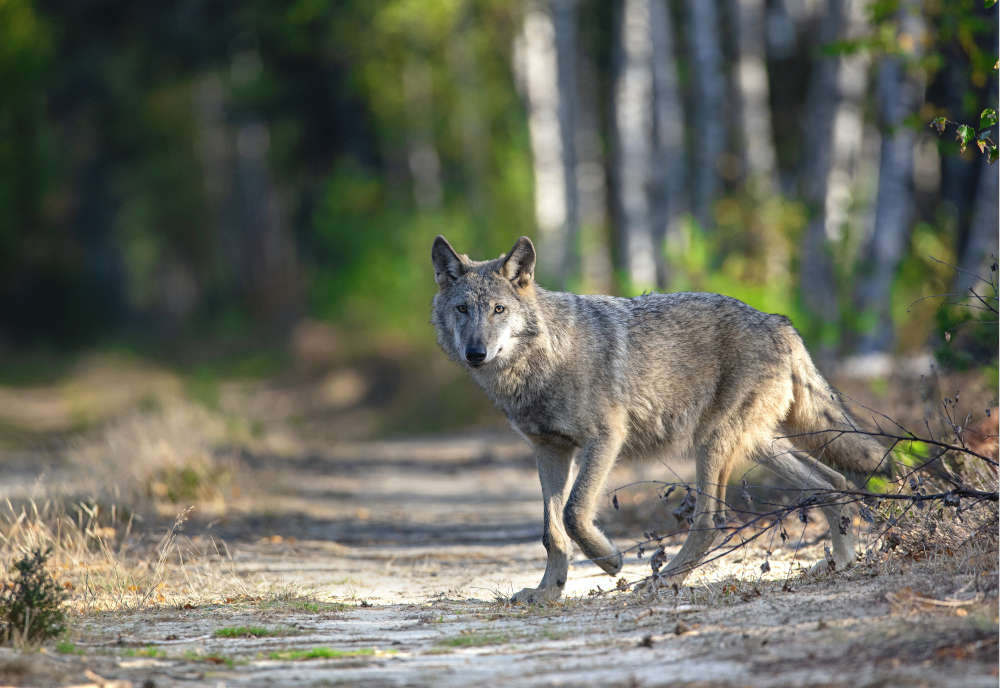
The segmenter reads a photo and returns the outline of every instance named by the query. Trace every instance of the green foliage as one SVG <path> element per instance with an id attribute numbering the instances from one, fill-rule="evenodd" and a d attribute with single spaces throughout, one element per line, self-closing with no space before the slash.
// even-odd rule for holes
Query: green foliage
<path id="1" fill-rule="evenodd" d="M 898 443 L 894 449 L 893 454 L 895 461 L 905 466 L 912 468 L 916 467 L 927 461 L 930 457 L 930 446 L 923 442 L 917 441 L 908 441 Z"/>
<path id="2" fill-rule="evenodd" d="M 975 137 L 976 132 L 970 125 L 961 124 L 956 127 L 956 139 L 960 144 L 960 150 L 964 153 L 968 144 L 972 142 Z"/>
<path id="3" fill-rule="evenodd" d="M 318 647 L 304 650 L 296 650 L 274 651 L 267 654 L 268 658 L 272 660 L 289 660 L 293 661 L 317 659 L 337 659 L 353 657 L 374 656 L 375 650 L 371 648 L 363 648 L 355 650 L 340 650 L 323 647 Z"/>
<path id="4" fill-rule="evenodd" d="M 891 484 L 887 479 L 877 476 L 872 476 L 867 481 L 865 487 L 869 492 L 880 494 L 887 492 L 889 489 Z"/>
<path id="5" fill-rule="evenodd" d="M 55 649 L 57 653 L 64 654 L 75 654 L 73 655 L 83 654 L 83 652 L 80 648 L 76 647 L 74 643 L 66 640 L 62 640 L 57 643 Z"/>
<path id="6" fill-rule="evenodd" d="M 45 551 L 38 549 L 14 563 L 13 568 L 17 573 L 16 577 L 6 582 L 0 593 L 0 637 L 8 643 L 13 641 L 35 643 L 60 635 L 65 631 L 65 616 L 61 606 L 65 598 L 65 592 L 45 567 L 51 551 L 50 547 Z"/>
<path id="7" fill-rule="evenodd" d="M 735 297 L 763 311 L 786 314 L 800 327 L 807 326 L 809 318 L 800 306 L 796 297 L 798 292 L 797 277 L 792 264 L 798 242 L 806 221 L 805 207 L 800 203 L 776 196 L 759 199 L 749 194 L 722 199 L 716 208 L 717 224 L 714 232 L 706 231 L 691 220 L 681 226 L 681 235 L 676 243 L 665 248 L 671 269 L 669 288 L 672 292 L 684 290 L 717 292 Z"/>
<path id="8" fill-rule="evenodd" d="M 997 318 L 998 297 L 994 281 L 993 284 L 979 283 L 973 287 L 983 300 L 967 299 L 959 303 L 945 303 L 937 310 L 936 317 L 938 331 L 944 334 L 943 341 L 935 351 L 936 360 L 945 368 L 961 370 L 981 368 L 988 372 L 995 384 L 998 374 L 997 343 L 1000 333 Z M 994 280 L 998 270 L 995 261 L 991 267 Z"/>

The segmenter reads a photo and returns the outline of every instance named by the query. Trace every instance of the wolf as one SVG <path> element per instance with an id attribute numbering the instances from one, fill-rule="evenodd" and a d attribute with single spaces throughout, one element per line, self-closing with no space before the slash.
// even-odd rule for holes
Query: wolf
<path id="1" fill-rule="evenodd" d="M 594 522 L 607 476 L 618 457 L 678 456 L 695 458 L 697 493 L 691 527 L 682 547 L 661 573 L 665 581 L 679 585 L 710 549 L 718 533 L 717 520 L 724 515 L 725 489 L 734 466 L 743 458 L 753 458 L 793 485 L 812 492 L 848 488 L 847 479 L 838 469 L 869 475 L 883 467 L 886 451 L 873 440 L 857 433 L 838 434 L 831 442 L 829 430 L 851 430 L 855 426 L 839 398 L 814 365 L 797 331 L 785 316 L 763 313 L 734 298 L 710 293 L 653 293 L 631 298 L 546 291 L 533 280 L 537 254 L 530 238 L 521 236 L 508 253 L 494 260 L 476 261 L 456 252 L 440 234 L 432 244 L 432 261 L 437 287 L 431 317 L 439 346 L 449 358 L 462 365 L 533 448 L 543 495 L 543 542 L 548 558 L 540 584 L 514 594 L 513 602 L 542 603 L 560 598 L 566 582 L 572 541 L 607 574 L 615 576 L 623 565 L 622 555 Z M 833 566 L 848 568 L 856 560 L 849 508 L 835 503 L 821 506 L 830 528 Z"/>

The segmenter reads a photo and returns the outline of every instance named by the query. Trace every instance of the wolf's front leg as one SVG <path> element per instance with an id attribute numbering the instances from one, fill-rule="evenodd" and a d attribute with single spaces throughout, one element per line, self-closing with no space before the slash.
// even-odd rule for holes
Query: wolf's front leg
<path id="1" fill-rule="evenodd" d="M 621 554 L 594 522 L 599 500 L 603 492 L 607 477 L 621 449 L 624 436 L 624 413 L 611 416 L 602 433 L 581 449 L 578 459 L 579 470 L 564 510 L 564 522 L 569 535 L 579 544 L 585 555 L 607 573 L 614 576 L 621 570 L 623 563 Z"/>
<path id="2" fill-rule="evenodd" d="M 513 595 L 512 602 L 535 603 L 553 601 L 560 597 L 567 579 L 571 543 L 563 524 L 563 515 L 572 456 L 572 449 L 536 448 L 536 459 L 543 496 L 544 520 L 542 540 L 547 552 L 547 564 L 542 580 L 537 588 L 526 588 Z"/>

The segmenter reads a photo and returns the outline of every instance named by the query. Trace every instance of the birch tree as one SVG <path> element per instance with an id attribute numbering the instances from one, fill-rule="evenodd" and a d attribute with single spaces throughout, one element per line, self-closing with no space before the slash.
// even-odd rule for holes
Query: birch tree
<path id="1" fill-rule="evenodd" d="M 539 234 L 541 271 L 562 288 L 576 268 L 575 251 L 579 224 L 576 180 L 575 135 L 576 84 L 574 59 L 576 34 L 575 0 L 552 0 L 550 4 L 530 3 L 526 10 L 521 38 L 515 52 L 526 94 L 535 183 L 535 213 Z"/>
<path id="2" fill-rule="evenodd" d="M 652 98 L 653 92 L 652 55 L 653 50 L 650 33 L 650 0 L 624 0 L 618 34 L 618 65 L 614 88 L 614 123 L 616 146 L 616 168 L 619 250 L 621 262 L 631 287 L 642 289 L 655 287 L 657 275 L 652 219 L 648 187 L 652 164 L 651 147 L 653 128 Z"/>
<path id="3" fill-rule="evenodd" d="M 726 148 L 725 104 L 726 90 L 719 39 L 719 26 L 716 0 L 687 0 L 693 96 L 694 139 L 692 181 L 693 215 L 704 228 L 712 224 L 712 207 L 721 187 L 718 169 L 720 158 Z"/>
<path id="4" fill-rule="evenodd" d="M 770 98 L 765 51 L 765 0 L 737 0 L 735 13 L 738 60 L 736 72 L 739 97 L 739 119 L 742 138 L 743 167 L 748 185 L 755 191 L 766 194 L 774 191 L 776 179 L 776 164 L 774 143 L 771 125 Z"/>

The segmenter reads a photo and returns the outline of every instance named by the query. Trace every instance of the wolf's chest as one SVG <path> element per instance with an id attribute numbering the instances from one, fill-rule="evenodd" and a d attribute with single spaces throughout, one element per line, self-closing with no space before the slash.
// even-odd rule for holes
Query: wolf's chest
<path id="1" fill-rule="evenodd" d="M 578 446 L 578 429 L 573 421 L 574 415 L 558 397 L 542 397 L 529 404 L 507 406 L 504 410 L 511 424 L 531 441 L 543 440 L 550 443 Z"/>

